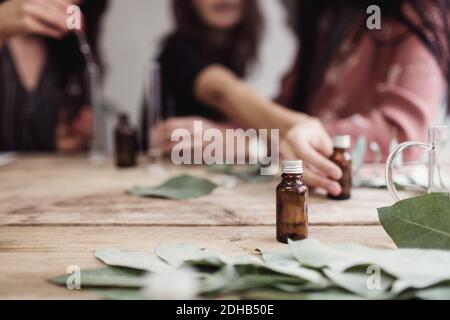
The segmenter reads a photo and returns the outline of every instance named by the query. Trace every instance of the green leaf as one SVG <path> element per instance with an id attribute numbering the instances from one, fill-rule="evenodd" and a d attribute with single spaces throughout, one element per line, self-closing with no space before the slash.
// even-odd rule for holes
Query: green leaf
<path id="1" fill-rule="evenodd" d="M 218 185 L 208 180 L 187 175 L 183 175 L 172 179 L 159 186 L 146 188 L 138 187 L 129 191 L 130 194 L 141 197 L 166 198 L 167 199 L 176 199 L 180 200 L 196 198 L 208 195 L 216 189 Z"/>
<path id="2" fill-rule="evenodd" d="M 204 274 L 201 283 L 201 294 L 205 296 L 214 296 L 223 295 L 227 288 L 229 284 L 235 281 L 239 276 L 234 268 L 230 265 L 225 265 L 218 271 L 214 273 L 208 274 Z"/>
<path id="3" fill-rule="evenodd" d="M 236 171 L 234 174 L 235 176 L 245 182 L 250 183 L 262 183 L 272 181 L 274 180 L 274 176 L 269 176 L 261 175 L 261 166 L 257 165 L 255 166 L 249 166 L 246 170 L 240 171 Z"/>
<path id="4" fill-rule="evenodd" d="M 264 263 L 260 265 L 262 269 L 279 274 L 292 276 L 302 279 L 311 283 L 311 287 L 318 288 L 324 288 L 330 285 L 326 278 L 323 277 L 320 272 L 315 270 L 302 267 L 289 250 L 282 250 L 280 251 L 266 252 L 262 251 L 262 256 Z"/>
<path id="5" fill-rule="evenodd" d="M 450 286 L 439 286 L 431 288 L 422 290 L 421 290 L 415 293 L 415 297 L 419 299 L 426 300 L 450 300 Z"/>
<path id="6" fill-rule="evenodd" d="M 263 270 L 256 266 L 247 265 L 245 269 L 230 265 L 226 265 L 222 269 L 215 273 L 210 275 L 205 275 L 202 284 L 202 295 L 213 296 L 233 294 L 262 289 L 268 289 L 277 290 L 283 292 L 300 292 L 306 290 L 310 290 L 318 287 L 303 279 L 303 278 L 280 274 L 275 272 L 271 272 L 267 269 Z"/>
<path id="7" fill-rule="evenodd" d="M 188 244 L 178 244 L 176 245 L 158 245 L 155 250 L 155 254 L 170 265 L 176 268 L 180 267 L 184 264 L 189 263 L 195 264 L 197 263 L 204 266 L 220 267 L 228 263 L 226 258 L 217 253 L 213 251 L 194 247 Z"/>
<path id="8" fill-rule="evenodd" d="M 306 282 L 302 279 L 294 277 L 275 274 L 259 274 L 255 273 L 255 274 L 250 273 L 241 275 L 227 285 L 227 291 L 232 292 L 237 292 L 241 291 L 254 290 L 262 288 L 276 288 L 280 289 L 282 284 L 288 284 L 292 286 L 298 287 L 302 287 Z M 292 290 L 291 286 L 288 290 Z M 297 290 L 301 292 L 301 289 Z"/>
<path id="9" fill-rule="evenodd" d="M 81 270 L 81 288 L 90 287 L 107 287 L 130 288 L 140 288 L 142 285 L 144 273 L 139 271 L 129 269 L 112 267 L 108 267 L 104 268 L 91 270 Z M 51 283 L 63 286 L 67 286 L 67 281 L 72 274 L 65 274 L 49 279 Z"/>
<path id="10" fill-rule="evenodd" d="M 105 248 L 107 249 L 97 249 L 95 252 L 95 256 L 104 263 L 110 266 L 117 267 L 122 267 L 157 273 L 167 272 L 173 270 L 173 268 L 163 261 L 157 257 L 153 255 L 142 252 L 123 250 L 111 248 L 111 249 Z"/>
<path id="11" fill-rule="evenodd" d="M 95 289 L 95 293 L 102 299 L 107 300 L 133 301 L 137 301 L 148 300 L 148 299 L 141 289 Z"/>
<path id="12" fill-rule="evenodd" d="M 450 198 L 449 194 L 431 194 L 420 197 L 413 198 L 401 201 L 391 207 L 382 208 L 378 210 L 380 220 L 385 230 L 397 245 L 401 248 L 445 249 L 450 250 Z"/>
<path id="13" fill-rule="evenodd" d="M 438 284 L 442 282 L 450 280 L 450 251 L 410 249 L 386 250 L 379 250 L 351 244 L 332 246 L 325 246 L 316 240 L 311 239 L 303 241 L 290 242 L 290 247 L 291 251 L 298 261 L 304 266 L 319 269 L 323 269 L 327 268 L 333 271 L 340 272 L 344 272 L 354 268 L 358 268 L 373 266 L 377 267 L 385 273 L 397 279 L 393 284 L 392 291 L 399 294 L 408 289 L 424 289 Z"/>
<path id="14" fill-rule="evenodd" d="M 363 264 L 360 260 L 361 254 L 367 249 L 356 245 L 348 245 L 343 248 L 326 246 L 321 244 L 317 239 L 308 239 L 306 240 L 296 242 L 292 241 L 289 242 L 289 249 L 292 254 L 303 266 L 316 269 L 322 269 L 328 267 L 334 270 L 341 268 L 339 271 L 345 271 L 345 268 L 339 267 L 339 264 L 345 263 L 345 267 L 349 268 Z"/>
<path id="15" fill-rule="evenodd" d="M 364 272 L 364 270 L 359 271 L 343 272 L 339 272 L 328 269 L 325 269 L 324 272 L 327 277 L 336 285 L 344 289 L 361 297 L 368 299 L 389 299 L 395 297 L 395 294 L 388 292 L 393 282 L 393 278 L 389 277 L 385 275 L 381 275 L 380 282 L 380 287 L 371 289 L 368 285 L 368 281 L 371 275 Z"/>
<path id="16" fill-rule="evenodd" d="M 294 256 L 290 250 L 280 250 L 278 251 L 267 252 L 265 251 L 261 251 L 260 250 L 263 261 L 270 266 L 288 268 L 296 268 L 300 267 L 300 263 Z"/>
<path id="17" fill-rule="evenodd" d="M 336 300 L 340 301 L 347 300 L 363 300 L 363 298 L 345 291 L 336 289 L 324 291 L 317 291 L 296 293 L 292 293 L 282 292 L 275 290 L 258 290 L 249 292 L 244 294 L 243 297 L 244 299 L 253 300 Z"/>
<path id="18" fill-rule="evenodd" d="M 261 165 L 248 165 L 244 166 L 226 165 L 215 165 L 207 168 L 210 172 L 232 176 L 237 178 L 245 182 L 250 183 L 261 183 L 268 182 L 274 180 L 274 176 L 265 176 L 261 175 Z"/>
<path id="19" fill-rule="evenodd" d="M 207 166 L 207 170 L 212 173 L 228 175 L 232 175 L 234 165 L 229 165 L 225 164 L 219 165 L 221 164 L 214 164 L 216 165 Z"/>

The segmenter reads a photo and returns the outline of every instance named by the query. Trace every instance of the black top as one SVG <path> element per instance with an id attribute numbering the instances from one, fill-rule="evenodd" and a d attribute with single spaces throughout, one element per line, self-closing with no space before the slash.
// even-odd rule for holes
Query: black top
<path id="1" fill-rule="evenodd" d="M 62 70 L 67 64 L 61 66 L 61 59 L 55 59 L 61 57 L 61 52 L 55 51 L 53 47 L 49 46 L 45 63 L 40 75 L 36 89 L 30 91 L 25 88 L 16 69 L 14 60 L 8 47 L 4 46 L 0 50 L 0 151 L 36 151 L 41 152 L 52 151 L 56 150 L 56 132 L 58 124 L 62 122 L 70 126 L 77 116 L 81 106 L 87 106 L 89 101 L 86 92 L 84 81 L 84 67 L 79 67 L 77 71 L 71 72 Z"/>
<path id="2" fill-rule="evenodd" d="M 206 68 L 214 64 L 219 64 L 224 66 L 239 76 L 244 76 L 238 73 L 230 62 L 226 50 L 220 50 L 208 48 L 204 43 L 183 35 L 174 35 L 167 40 L 159 57 L 159 61 L 161 66 L 162 80 L 162 102 L 167 116 L 201 116 L 216 121 L 222 121 L 226 120 L 225 116 L 219 112 L 197 100 L 194 95 L 193 88 L 195 80 L 200 73 Z"/>
<path id="3" fill-rule="evenodd" d="M 23 85 L 19 77 L 13 59 L 6 45 L 0 51 L 0 151 L 51 151 L 55 149 L 55 144 L 56 128 L 58 120 L 58 109 L 61 99 L 61 89 L 58 83 L 60 83 L 56 67 L 49 56 L 40 77 L 38 87 L 32 91 L 28 91 Z"/>

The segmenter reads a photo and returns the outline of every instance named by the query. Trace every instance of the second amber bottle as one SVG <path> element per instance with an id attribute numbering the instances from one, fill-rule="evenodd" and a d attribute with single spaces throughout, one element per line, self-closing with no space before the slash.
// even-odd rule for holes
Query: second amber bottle
<path id="1" fill-rule="evenodd" d="M 347 135 L 343 136 L 338 136 L 334 137 L 334 152 L 331 159 L 342 171 L 343 175 L 339 183 L 342 189 L 341 194 L 336 196 L 334 195 L 328 194 L 328 198 L 334 200 L 347 200 L 351 198 L 352 190 L 352 155 L 350 150 L 351 148 L 351 137 Z"/>

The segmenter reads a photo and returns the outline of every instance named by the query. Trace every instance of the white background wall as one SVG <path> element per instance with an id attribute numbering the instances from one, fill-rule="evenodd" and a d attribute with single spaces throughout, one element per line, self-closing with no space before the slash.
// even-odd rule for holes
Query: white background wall
<path id="1" fill-rule="evenodd" d="M 103 27 L 104 33 L 102 43 L 102 51 L 106 60 L 107 72 L 105 95 L 111 101 L 121 110 L 128 111 L 135 122 L 142 93 L 142 82 L 145 62 L 148 58 L 156 55 L 160 42 L 164 35 L 170 31 L 172 23 L 170 8 L 171 0 L 110 0 L 109 10 L 106 16 Z M 291 64 L 295 53 L 295 46 L 292 36 L 286 27 L 285 22 L 284 11 L 278 0 L 260 0 L 266 19 L 266 33 L 260 56 L 260 62 L 249 81 L 261 94 L 271 97 L 275 94 L 278 88 L 280 78 Z"/>

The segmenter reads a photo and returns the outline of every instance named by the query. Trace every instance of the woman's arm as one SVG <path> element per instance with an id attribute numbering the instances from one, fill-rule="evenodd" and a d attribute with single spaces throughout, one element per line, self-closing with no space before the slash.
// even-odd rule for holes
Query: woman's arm
<path id="1" fill-rule="evenodd" d="M 333 194 L 340 194 L 340 187 L 334 180 L 339 180 L 343 172 L 327 158 L 333 153 L 332 141 L 319 121 L 306 115 L 289 110 L 260 96 L 244 82 L 240 80 L 224 67 L 218 66 L 209 66 L 201 72 L 194 83 L 195 96 L 204 103 L 218 109 L 230 119 L 241 126 L 258 129 L 279 129 L 283 141 L 282 148 L 289 151 L 284 153 L 290 157 L 302 159 L 307 167 L 311 168 L 306 177 L 306 183 L 316 187 L 322 187 Z"/>
<path id="2" fill-rule="evenodd" d="M 262 97 L 244 82 L 237 78 L 234 74 L 224 67 L 218 65 L 214 65 L 206 68 L 200 73 L 195 82 L 194 87 L 195 95 L 199 100 L 208 105 L 214 107 L 223 113 L 232 121 L 244 127 L 259 129 L 272 129 L 276 128 L 280 129 L 280 133 L 284 137 L 291 128 L 298 123 L 304 121 L 308 121 L 310 117 L 290 110 L 270 101 Z"/>

